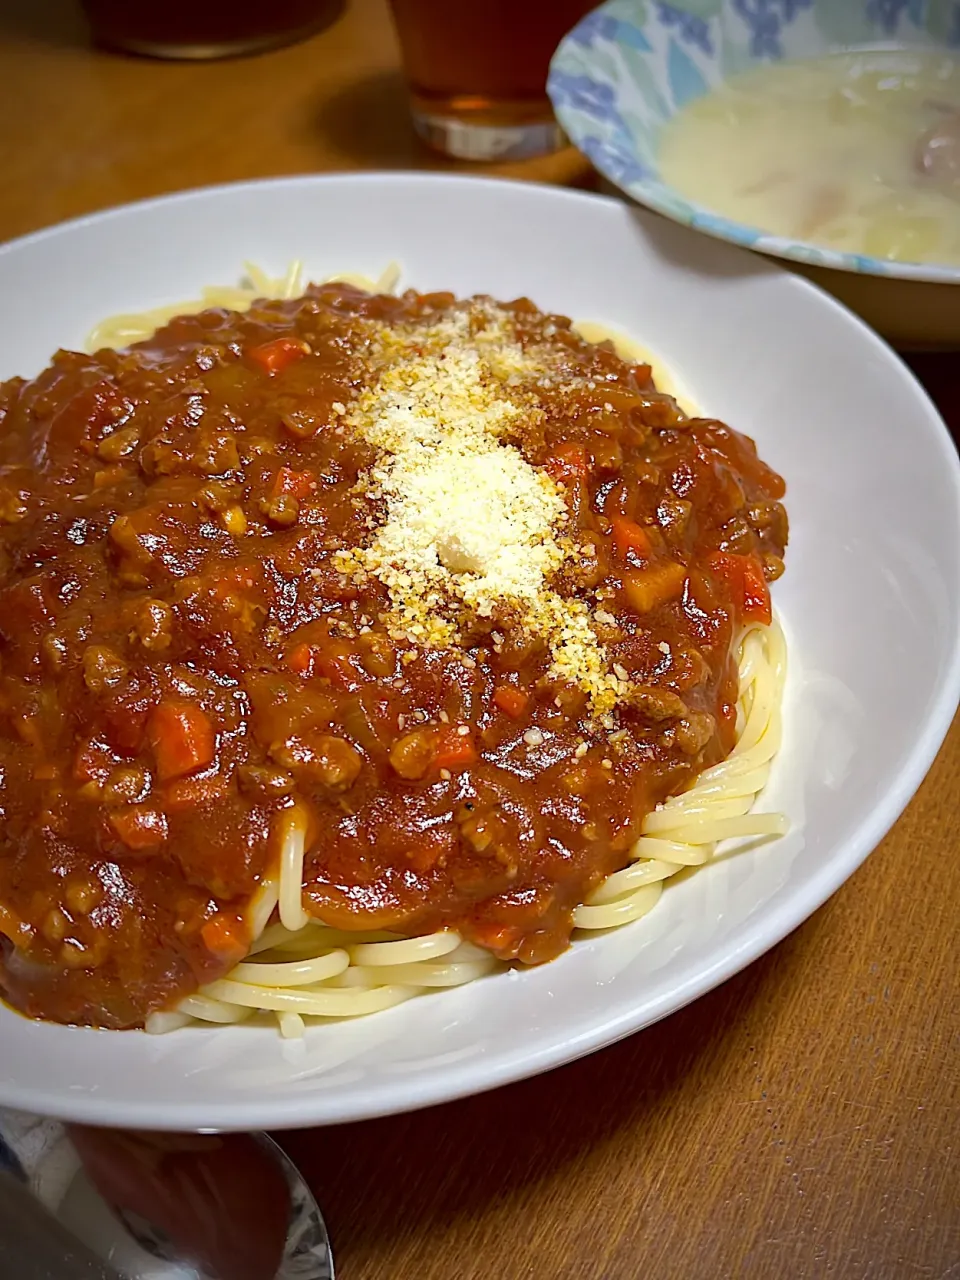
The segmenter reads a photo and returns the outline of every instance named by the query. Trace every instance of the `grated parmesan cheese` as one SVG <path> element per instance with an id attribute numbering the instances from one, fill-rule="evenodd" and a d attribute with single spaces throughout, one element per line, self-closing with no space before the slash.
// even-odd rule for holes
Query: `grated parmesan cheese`
<path id="1" fill-rule="evenodd" d="M 526 460 L 519 446 L 543 416 L 535 391 L 550 383 L 556 354 L 542 347 L 520 345 L 510 313 L 484 300 L 476 300 L 466 309 L 448 312 L 426 323 L 383 326 L 369 338 L 373 369 L 369 384 L 341 419 L 378 450 L 377 460 L 362 481 L 361 494 L 382 504 L 383 518 L 374 522 L 370 543 L 338 552 L 337 568 L 358 578 L 373 575 L 388 589 L 392 607 L 386 623 L 396 637 L 422 647 L 456 646 L 470 617 L 498 619 L 548 644 L 551 677 L 578 685 L 589 694 L 596 714 L 608 713 L 631 689 L 621 666 L 613 670 L 594 630 L 590 611 L 580 599 L 562 597 L 548 582 L 575 548 L 566 533 L 567 511 L 562 487 Z"/>

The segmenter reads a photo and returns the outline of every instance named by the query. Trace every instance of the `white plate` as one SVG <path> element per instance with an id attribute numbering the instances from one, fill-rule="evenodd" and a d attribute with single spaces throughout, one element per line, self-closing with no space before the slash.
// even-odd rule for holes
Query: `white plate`
<path id="1" fill-rule="evenodd" d="M 960 463 L 943 423 L 917 382 L 877 336 L 815 288 L 768 262 L 612 201 L 566 191 L 468 178 L 373 175 L 283 180 L 211 189 L 123 208 L 43 232 L 0 249 L 0 376 L 37 372 L 58 345 L 77 345 L 104 314 L 190 297 L 203 283 L 232 281 L 246 258 L 276 272 L 298 255 L 314 277 L 349 269 L 375 274 L 394 258 L 412 287 L 532 297 L 542 307 L 604 322 L 631 333 L 657 351 L 704 410 L 755 436 L 763 456 L 787 478 L 792 532 L 786 574 L 774 591 L 791 643 L 785 742 L 763 805 L 787 810 L 793 831 L 778 843 L 716 863 L 668 889 L 653 914 L 633 926 L 580 943 L 550 966 L 488 978 L 469 988 L 426 996 L 363 1021 L 311 1028 L 302 1043 L 282 1042 L 270 1028 L 193 1029 L 158 1038 L 38 1024 L 0 1008 L 0 1102 L 77 1120 L 157 1127 L 278 1127 L 354 1120 L 444 1101 L 548 1069 L 645 1027 L 714 987 L 786 936 L 850 875 L 900 814 L 931 762 L 950 722 L 960 691 Z"/>

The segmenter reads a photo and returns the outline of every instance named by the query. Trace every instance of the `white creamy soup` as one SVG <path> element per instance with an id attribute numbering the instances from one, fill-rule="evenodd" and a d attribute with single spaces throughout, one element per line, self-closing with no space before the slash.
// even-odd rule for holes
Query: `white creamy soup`
<path id="1" fill-rule="evenodd" d="M 773 234 L 897 261 L 960 265 L 960 60 L 942 53 L 914 51 L 858 51 L 787 63 L 771 63 L 731 79 L 708 95 L 689 104 L 665 126 L 659 156 L 662 178 L 686 197 L 719 214 Z"/>

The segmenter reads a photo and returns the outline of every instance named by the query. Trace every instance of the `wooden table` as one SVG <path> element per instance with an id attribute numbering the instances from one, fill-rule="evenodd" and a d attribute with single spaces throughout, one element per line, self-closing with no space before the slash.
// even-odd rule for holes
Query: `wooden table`
<path id="1" fill-rule="evenodd" d="M 956 921 L 960 887 L 957 799 L 960 794 L 960 723 L 956 723 L 930 775 L 890 837 L 832 901 L 763 960 L 680 1014 L 602 1053 L 536 1080 L 420 1114 L 287 1136 L 287 1144 L 313 1182 L 333 1233 L 341 1280 L 630 1280 L 634 1277 L 878 1280 L 956 1275 L 960 1266 L 960 1140 Z M 382 0 L 354 0 L 337 24 L 306 43 L 255 59 L 210 65 L 152 63 L 91 52 L 78 14 L 67 0 L 7 0 L 0 10 L 0 237 L 9 237 L 106 205 L 193 185 L 280 173 L 373 167 L 439 167 L 446 163 L 420 149 L 407 124 L 393 38 Z M 960 357 L 928 357 L 916 365 L 960 433 Z M 589 168 L 572 152 L 545 161 L 498 170 L 543 180 L 590 183 Z"/>

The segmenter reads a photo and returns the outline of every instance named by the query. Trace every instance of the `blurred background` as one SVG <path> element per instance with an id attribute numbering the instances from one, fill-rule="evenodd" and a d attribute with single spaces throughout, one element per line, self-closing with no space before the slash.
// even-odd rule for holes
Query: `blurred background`
<path id="1" fill-rule="evenodd" d="M 292 9 L 317 14 L 315 34 L 254 56 L 210 61 L 178 61 L 120 55 L 92 44 L 91 25 L 77 0 L 4 0 L 0 7 L 0 107 L 3 113 L 4 235 L 8 237 L 116 203 L 199 185 L 283 174 L 374 168 L 458 168 L 537 180 L 592 185 L 596 180 L 588 161 L 570 147 L 537 159 L 481 163 L 448 159 L 420 140 L 413 125 L 397 36 L 386 0 L 297 0 Z M 128 13 L 138 6 L 90 2 L 90 11 Z M 285 6 L 265 3 L 256 7 L 279 13 Z M 100 29 L 116 31 L 124 25 L 104 21 Z"/>

